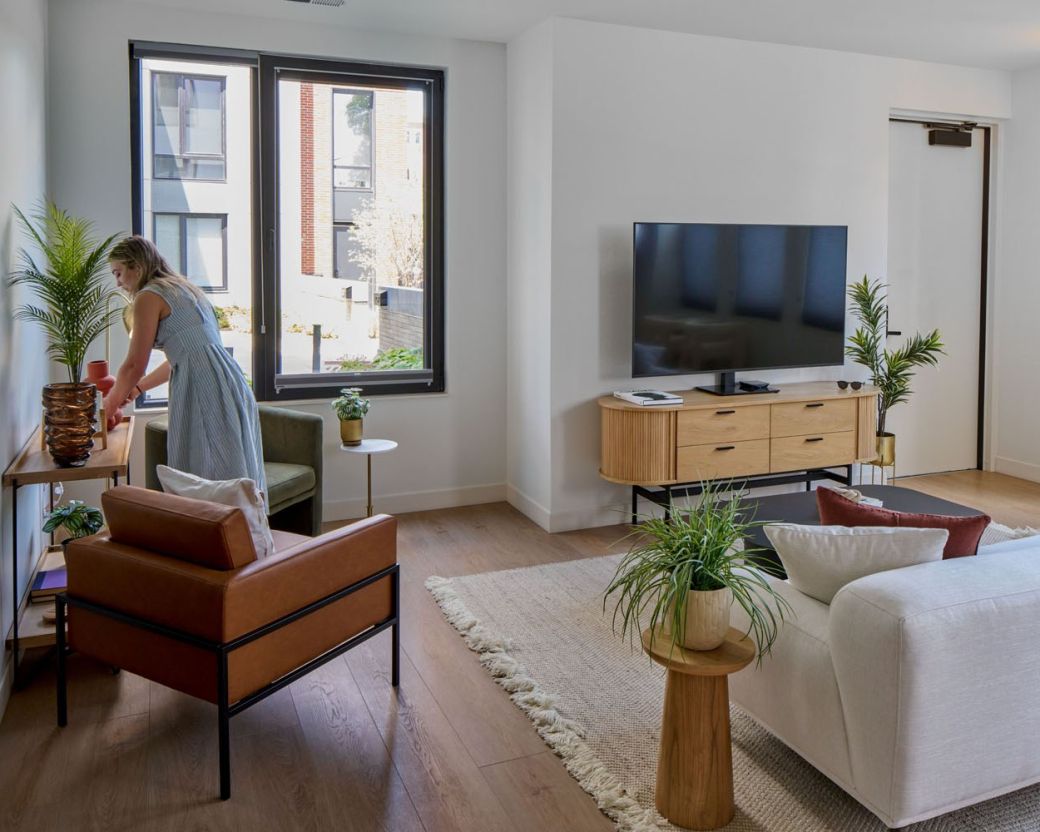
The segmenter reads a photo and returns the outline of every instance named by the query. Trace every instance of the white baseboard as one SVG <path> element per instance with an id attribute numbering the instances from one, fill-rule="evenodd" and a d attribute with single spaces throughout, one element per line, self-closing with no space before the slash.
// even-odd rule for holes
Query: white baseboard
<path id="1" fill-rule="evenodd" d="M 373 496 L 374 512 L 393 514 L 431 510 L 504 501 L 506 497 L 506 484 L 491 484 L 458 488 Z M 323 521 L 331 521 L 352 519 L 366 516 L 367 504 L 365 498 L 335 501 L 324 501 L 323 506 Z"/>
<path id="2" fill-rule="evenodd" d="M 994 470 L 1000 473 L 1036 482 L 1040 482 L 1040 465 L 1002 457 L 996 457 L 994 465 Z"/>
<path id="3" fill-rule="evenodd" d="M 515 508 L 545 530 L 551 532 L 551 514 L 549 510 L 512 485 L 506 484 L 506 501 Z"/>

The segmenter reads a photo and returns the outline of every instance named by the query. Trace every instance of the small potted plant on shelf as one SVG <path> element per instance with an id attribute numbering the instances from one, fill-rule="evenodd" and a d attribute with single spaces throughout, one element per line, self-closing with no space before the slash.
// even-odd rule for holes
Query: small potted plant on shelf
<path id="1" fill-rule="evenodd" d="M 672 505 L 667 518 L 648 516 L 632 530 L 633 545 L 620 563 L 605 594 L 604 608 L 610 595 L 619 593 L 614 612 L 615 627 L 620 617 L 623 637 L 638 634 L 642 626 L 649 626 L 652 640 L 661 634 L 680 647 L 695 650 L 711 650 L 723 644 L 729 628 L 731 604 L 738 603 L 750 620 L 749 634 L 755 642 L 759 659 L 770 651 L 789 606 L 786 600 L 775 592 L 766 575 L 776 572 L 774 565 L 755 555 L 760 550 L 738 549 L 755 523 L 742 517 L 739 493 L 722 499 L 722 487 L 706 482 L 698 504 L 684 507 Z"/>
<path id="2" fill-rule="evenodd" d="M 46 533 L 52 533 L 63 526 L 69 536 L 61 541 L 63 548 L 72 540 L 95 534 L 100 531 L 104 524 L 103 514 L 98 508 L 90 506 L 79 500 L 73 500 L 51 511 L 46 517 L 42 530 Z"/>
<path id="3" fill-rule="evenodd" d="M 363 418 L 370 408 L 370 400 L 361 397 L 361 388 L 343 388 L 339 397 L 332 402 L 332 406 L 340 421 L 340 432 L 342 445 L 355 446 L 360 445 L 363 433 Z"/>
<path id="4" fill-rule="evenodd" d="M 880 390 L 877 400 L 877 456 L 871 463 L 877 466 L 889 466 L 895 464 L 895 435 L 887 430 L 887 413 L 894 405 L 908 401 L 911 394 L 910 383 L 917 369 L 925 365 L 936 366 L 944 346 L 939 329 L 934 329 L 926 334 L 915 333 L 904 341 L 903 345 L 893 350 L 887 349 L 888 325 L 888 309 L 885 285 L 880 281 L 871 281 L 865 275 L 862 280 L 851 285 L 848 291 L 854 313 L 861 323 L 850 337 L 845 351 L 847 356 L 870 371 L 870 382 Z"/>

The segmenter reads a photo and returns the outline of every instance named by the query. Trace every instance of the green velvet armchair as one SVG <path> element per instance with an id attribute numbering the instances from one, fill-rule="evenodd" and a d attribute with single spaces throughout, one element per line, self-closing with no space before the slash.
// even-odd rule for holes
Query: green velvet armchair
<path id="1" fill-rule="evenodd" d="M 266 475 L 270 521 L 272 528 L 315 537 L 321 533 L 322 513 L 322 464 L 323 420 L 317 415 L 260 404 L 259 411 Z M 167 418 L 161 417 L 149 421 L 145 430 L 145 464 L 146 488 L 162 491 L 155 469 L 158 464 L 167 464 Z"/>

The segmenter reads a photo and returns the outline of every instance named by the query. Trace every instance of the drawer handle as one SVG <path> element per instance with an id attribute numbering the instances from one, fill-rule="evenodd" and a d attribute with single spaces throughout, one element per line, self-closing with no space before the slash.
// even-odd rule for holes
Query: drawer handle
<path id="1" fill-rule="evenodd" d="M 813 437 L 807 438 L 806 437 L 805 442 L 809 443 L 810 442 L 820 442 L 824 440 L 824 437 L 820 436 L 822 437 Z"/>
<path id="2" fill-rule="evenodd" d="M 727 451 L 735 449 L 735 445 L 727 445 L 725 446 L 719 446 L 714 449 L 717 451 Z"/>
<path id="3" fill-rule="evenodd" d="M 816 402 L 814 403 L 809 403 L 804 406 L 807 408 L 817 408 L 825 406 L 823 402 Z"/>
<path id="4" fill-rule="evenodd" d="M 736 411 L 733 409 L 724 409 L 722 410 L 717 410 L 715 415 L 727 415 L 734 414 Z"/>

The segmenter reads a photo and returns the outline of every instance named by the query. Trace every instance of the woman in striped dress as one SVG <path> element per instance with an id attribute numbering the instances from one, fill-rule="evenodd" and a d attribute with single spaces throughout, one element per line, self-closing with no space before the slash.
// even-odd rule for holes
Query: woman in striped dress
<path id="1" fill-rule="evenodd" d="M 114 245 L 109 260 L 116 283 L 133 298 L 133 329 L 128 353 L 104 402 L 108 414 L 154 387 L 169 381 L 168 434 L 168 466 L 210 480 L 221 480 L 245 477 L 254 480 L 267 500 L 257 402 L 243 374 L 221 343 L 215 311 L 203 292 L 188 279 L 175 273 L 150 240 L 134 235 Z M 145 374 L 152 348 L 163 349 L 167 360 L 153 372 Z"/>

